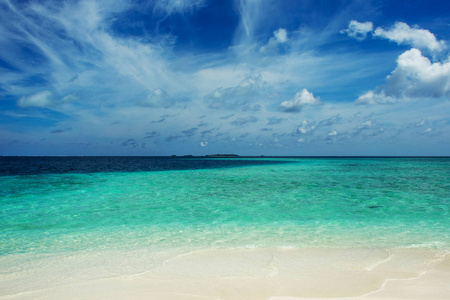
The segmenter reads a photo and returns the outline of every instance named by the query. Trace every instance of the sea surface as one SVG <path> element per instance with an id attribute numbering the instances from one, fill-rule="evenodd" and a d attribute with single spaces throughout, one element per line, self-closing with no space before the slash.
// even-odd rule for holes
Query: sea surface
<path id="1" fill-rule="evenodd" d="M 0 157 L 0 255 L 56 253 L 79 251 L 185 248 L 192 249 L 224 249 L 269 247 L 305 248 L 450 248 L 450 158 L 247 158 L 149 157 Z"/>

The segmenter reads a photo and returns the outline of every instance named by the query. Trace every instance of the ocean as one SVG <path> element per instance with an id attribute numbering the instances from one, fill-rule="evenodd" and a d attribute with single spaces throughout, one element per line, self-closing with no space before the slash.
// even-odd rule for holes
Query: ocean
<path id="1" fill-rule="evenodd" d="M 84 249 L 130 247 L 349 247 L 450 247 L 450 158 L 225 158 L 91 157 L 4 157 L 0 159 L 1 170 L 1 254 L 37 252 L 79 251 Z"/>
<path id="2" fill-rule="evenodd" d="M 164 265 L 167 260 L 166 254 L 172 252 L 177 254 L 222 251 L 245 251 L 249 249 L 388 249 L 450 249 L 450 158 L 297 158 L 289 157 L 265 158 L 139 157 L 0 157 L 0 241 L 0 263 L 11 280 L 26 268 L 41 268 L 29 261 L 45 257 L 48 269 L 54 268 L 56 263 L 49 263 L 49 257 L 74 257 L 89 253 L 141 253 L 145 253 L 145 262 L 154 267 Z M 22 288 L 7 286 L 10 294 L 18 293 Z M 19 272 L 14 266 L 17 258 L 22 268 Z M 143 261 L 135 262 L 135 268 L 142 267 Z M 164 256 L 158 264 L 159 255 Z"/>

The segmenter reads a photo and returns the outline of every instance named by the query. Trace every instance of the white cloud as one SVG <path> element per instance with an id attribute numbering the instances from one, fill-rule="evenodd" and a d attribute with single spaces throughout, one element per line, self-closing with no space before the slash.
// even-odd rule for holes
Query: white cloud
<path id="1" fill-rule="evenodd" d="M 286 101 L 282 102 L 280 105 L 281 110 L 285 112 L 300 112 L 304 106 L 309 105 L 316 105 L 320 104 L 320 102 L 319 98 L 314 97 L 313 93 L 309 92 L 307 89 L 303 89 L 303 90 L 297 93 L 296 94 L 293 99 Z"/>
<path id="2" fill-rule="evenodd" d="M 397 60 L 397 67 L 387 79 L 388 80 L 388 84 L 386 88 L 388 94 L 396 95 L 398 90 L 401 90 L 403 95 L 410 97 L 434 97 L 449 96 L 450 88 L 450 61 L 443 63 L 437 62 L 432 64 L 427 57 L 422 56 L 420 50 L 414 48 L 401 54 Z"/>
<path id="3" fill-rule="evenodd" d="M 378 137 L 382 135 L 386 132 L 385 127 L 385 125 L 381 122 L 378 120 L 370 119 L 365 121 L 364 121 L 358 125 L 353 128 L 352 131 L 349 136 L 351 138 L 356 137 L 363 138 L 374 137 Z"/>
<path id="4" fill-rule="evenodd" d="M 372 120 L 367 120 L 369 121 L 366 121 L 360 124 L 357 128 L 360 129 L 364 129 L 372 127 Z"/>
<path id="5" fill-rule="evenodd" d="M 308 122 L 307 120 L 303 120 L 301 124 L 296 128 L 296 132 L 300 134 L 305 134 L 310 133 L 316 129 L 315 122 Z"/>
<path id="6" fill-rule="evenodd" d="M 426 49 L 432 51 L 442 51 L 445 47 L 445 43 L 436 39 L 435 35 L 428 30 L 422 29 L 415 27 L 411 28 L 408 24 L 401 22 L 397 22 L 389 29 L 383 29 L 379 27 L 374 31 L 373 35 L 377 37 L 384 38 L 389 40 L 394 41 L 398 44 L 410 45 L 410 46 L 424 50 Z"/>
<path id="7" fill-rule="evenodd" d="M 328 144 L 334 143 L 338 140 L 337 139 L 338 132 L 335 130 L 331 131 L 329 131 L 327 135 L 326 140 Z"/>
<path id="8" fill-rule="evenodd" d="M 264 6 L 264 1 L 252 0 L 246 1 L 239 1 L 238 9 L 241 17 L 240 22 L 238 29 L 236 33 L 236 38 L 239 43 L 244 43 L 251 42 L 253 38 L 256 29 L 265 21 Z"/>
<path id="9" fill-rule="evenodd" d="M 356 128 L 374 114 L 387 127 L 391 136 L 413 116 L 414 120 L 444 118 L 450 101 L 433 102 L 428 105 L 417 100 L 414 110 L 405 103 L 396 103 L 391 106 L 360 107 L 346 101 L 348 84 L 358 86 L 362 77 L 365 84 L 378 76 L 391 63 L 382 52 L 372 54 L 349 52 L 311 51 L 331 41 L 332 34 L 321 35 L 322 30 L 312 30 L 308 36 L 299 31 L 289 31 L 266 24 L 268 15 L 254 8 L 263 7 L 265 1 L 242 1 L 248 8 L 249 15 L 243 21 L 249 34 L 248 41 L 239 40 L 239 32 L 235 33 L 235 43 L 228 50 L 218 53 L 172 51 L 173 44 L 162 42 L 163 37 L 150 34 L 143 39 L 117 34 L 111 26 L 115 16 L 127 12 L 127 6 L 116 8 L 117 14 L 110 13 L 110 8 L 94 1 L 78 1 L 50 7 L 50 2 L 34 3 L 33 8 L 26 11 L 27 22 L 6 10 L 0 13 L 6 20 L 0 27 L 1 55 L 21 72 L 2 73 L 2 87 L 18 99 L 24 95 L 34 94 L 39 90 L 19 85 L 26 79 L 42 76 L 43 90 L 53 91 L 51 95 L 35 102 L 68 116 L 57 128 L 74 128 L 66 133 L 67 141 L 74 140 L 83 135 L 85 141 L 100 149 L 121 144 L 132 136 L 139 145 L 144 137 L 148 146 L 153 143 L 155 153 L 166 154 L 174 149 L 190 149 L 194 152 L 204 147 L 225 147 L 231 140 L 235 141 L 237 151 L 245 150 L 252 155 L 250 142 L 265 147 L 261 154 L 270 153 L 276 135 L 277 143 L 285 145 L 286 156 L 297 146 L 315 154 L 328 141 L 336 137 L 351 148 L 355 143 L 350 140 L 353 132 L 364 132 L 357 138 L 371 140 L 369 134 L 378 132 L 377 126 Z M 398 97 L 387 84 L 370 92 L 371 103 L 396 102 Z M 12 45 L 13 41 L 30 46 L 46 63 L 33 64 L 21 57 Z M 188 13 L 192 9 L 181 3 L 179 7 L 160 8 L 162 13 Z M 359 38 L 370 32 L 370 25 L 356 25 L 352 34 Z M 259 51 L 268 38 L 277 46 L 269 54 Z M 172 106 L 180 94 L 191 101 L 187 107 Z M 445 80 L 445 63 L 429 63 L 427 68 L 439 70 Z M 294 95 L 299 87 L 306 87 L 325 98 L 320 106 L 308 107 L 322 102 L 306 89 Z M 301 122 L 295 115 L 286 114 L 277 107 L 287 111 L 302 111 L 308 121 Z M 448 131 L 448 123 L 441 127 L 429 121 L 417 133 L 429 127 Z M 401 81 L 408 81 L 407 67 L 398 67 Z M 202 137 L 199 121 L 200 116 L 206 116 L 201 120 L 211 134 Z M 323 31 L 335 34 L 341 27 L 341 21 Z M 165 137 L 172 137 L 174 148 L 165 147 Z M 198 126 L 197 139 L 186 137 Z M 242 54 L 237 51 L 250 45 L 255 47 Z M 163 117 L 171 106 L 171 119 Z M 44 109 L 41 113 L 43 119 L 49 119 Z M 153 109 L 143 109 L 135 104 L 149 106 Z M 266 122 L 271 128 L 261 131 Z M 23 34 L 26 27 L 30 30 L 28 35 Z M 24 140 L 33 138 L 23 135 Z M 419 82 L 426 81 L 423 75 Z M 8 136 L 2 131 L 2 138 Z M 365 148 L 357 154 L 364 154 Z M 323 154 L 333 154 L 324 150 Z M 330 136 L 335 130 L 338 134 Z"/>
<path id="10" fill-rule="evenodd" d="M 283 43 L 287 42 L 288 38 L 287 34 L 287 30 L 283 28 L 278 28 L 280 29 L 276 30 L 273 32 L 275 40 L 279 43 Z"/>
<path id="11" fill-rule="evenodd" d="M 402 99 L 431 98 L 450 97 L 450 62 L 439 63 L 441 62 L 431 63 L 429 59 L 423 56 L 420 50 L 414 48 L 406 51 L 398 57 L 396 69 L 388 76 L 384 85 L 379 87 L 374 91 L 370 91 L 359 97 L 355 103 L 363 104 L 392 103 Z"/>
<path id="12" fill-rule="evenodd" d="M 328 136 L 335 136 L 339 133 L 335 130 L 328 132 Z"/>
<path id="13" fill-rule="evenodd" d="M 20 98 L 17 103 L 18 106 L 23 108 L 28 107 L 40 107 L 42 108 L 50 106 L 52 103 L 52 99 L 51 101 L 52 94 L 51 92 L 47 90 L 48 91 L 43 91 L 29 96 L 25 96 Z"/>
<path id="14" fill-rule="evenodd" d="M 147 92 L 160 87 L 171 91 L 174 95 L 183 94 L 190 89 L 188 85 L 172 84 L 172 82 L 188 82 L 180 79 L 184 74 L 175 73 L 167 67 L 163 54 L 170 53 L 170 46 L 163 47 L 158 41 L 150 43 L 131 38 L 126 38 L 113 34 L 110 27 L 112 16 L 129 8 L 130 3 L 126 1 L 115 1 L 107 5 L 94 1 L 65 2 L 63 6 L 54 1 L 38 3 L 34 2 L 27 5 L 17 5 L 13 2 L 8 2 L 0 15 L 5 21 L 0 27 L 1 36 L 0 45 L 3 50 L 0 55 L 2 59 L 13 63 L 13 67 L 21 71 L 21 78 L 16 78 L 12 72 L 3 77 L 2 84 L 7 84 L 9 93 L 20 97 L 29 91 L 23 92 L 20 82 L 27 78 L 37 78 L 46 82 L 47 89 L 54 91 L 55 95 L 65 95 L 76 94 L 81 100 L 74 104 L 94 107 L 113 102 L 118 108 L 122 102 L 130 103 Z M 26 45 L 39 63 L 31 62 L 21 56 L 20 45 Z M 61 103 L 71 99 L 65 98 Z M 65 108 L 55 107 L 60 110 Z"/>
<path id="15" fill-rule="evenodd" d="M 390 96 L 386 96 L 384 92 L 385 91 L 381 91 L 376 93 L 373 91 L 368 91 L 368 92 L 358 97 L 358 99 L 354 102 L 357 104 L 389 104 L 394 103 L 398 101 L 397 99 Z"/>
<path id="16" fill-rule="evenodd" d="M 249 70 L 246 68 L 241 69 L 234 65 L 226 65 L 222 66 L 216 66 L 213 68 L 203 68 L 190 75 L 190 77 L 192 80 L 192 84 L 195 85 L 198 91 L 201 95 L 205 95 L 211 93 L 211 89 L 215 87 L 227 87 L 236 86 L 248 77 Z"/>
<path id="17" fill-rule="evenodd" d="M 379 27 L 373 30 L 373 22 L 365 22 L 363 23 L 353 20 L 349 24 L 348 28 L 339 32 L 343 33 L 358 40 L 362 40 L 366 39 L 368 34 L 372 33 L 373 36 L 390 40 L 395 42 L 400 45 L 408 45 L 423 50 L 428 50 L 432 52 L 439 52 L 446 48 L 445 41 L 438 41 L 435 35 L 428 30 L 419 28 L 418 26 L 411 27 L 407 24 L 403 22 L 396 22 L 390 29 L 384 29 Z"/>
<path id="18" fill-rule="evenodd" d="M 354 38 L 358 40 L 364 40 L 369 32 L 372 32 L 373 28 L 373 23 L 371 22 L 366 22 L 362 23 L 355 20 L 351 20 L 349 24 L 347 29 L 339 31 L 343 34 L 346 34 L 350 37 Z"/>
<path id="19" fill-rule="evenodd" d="M 277 54 L 279 49 L 284 48 L 285 46 L 288 42 L 288 34 L 287 30 L 283 28 L 279 28 L 278 30 L 273 31 L 273 37 L 270 38 L 267 44 L 261 47 L 261 52 L 268 54 L 272 53 L 273 54 Z"/>

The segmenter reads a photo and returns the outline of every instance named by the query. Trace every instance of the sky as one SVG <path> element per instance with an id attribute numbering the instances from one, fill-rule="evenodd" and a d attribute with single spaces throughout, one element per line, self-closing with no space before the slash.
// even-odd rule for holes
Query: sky
<path id="1" fill-rule="evenodd" d="M 366 155 L 415 156 L 450 155 L 450 1 L 423 0 L 241 0 L 164 0 L 66 1 L 0 0 L 0 155 L 202 155 L 218 153 L 277 156 Z"/>

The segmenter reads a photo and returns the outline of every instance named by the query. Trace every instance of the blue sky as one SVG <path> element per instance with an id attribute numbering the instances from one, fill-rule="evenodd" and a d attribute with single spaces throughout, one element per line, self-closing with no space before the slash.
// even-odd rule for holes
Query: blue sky
<path id="1" fill-rule="evenodd" d="M 395 1 L 349 1 L 189 0 L 43 1 L 0 0 L 0 155 L 153 155 L 231 153 L 242 155 L 450 155 L 450 3 L 446 1 L 399 0 Z"/>

